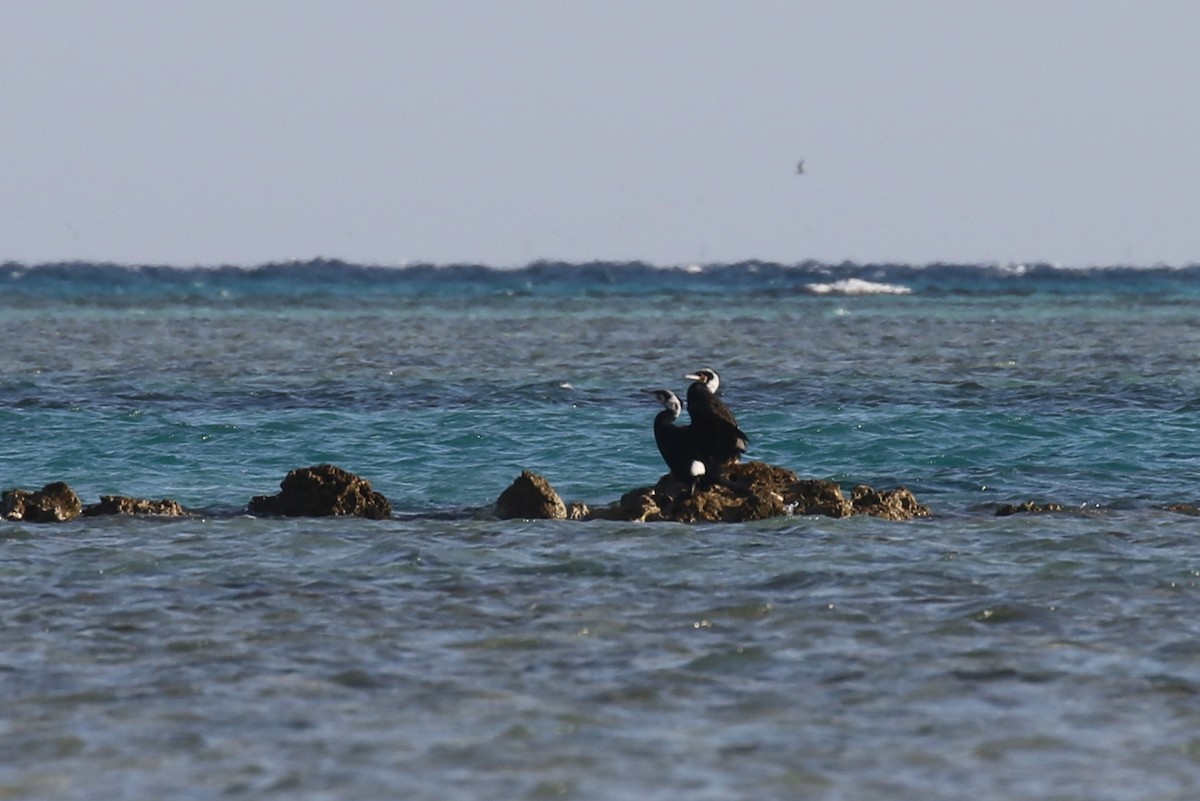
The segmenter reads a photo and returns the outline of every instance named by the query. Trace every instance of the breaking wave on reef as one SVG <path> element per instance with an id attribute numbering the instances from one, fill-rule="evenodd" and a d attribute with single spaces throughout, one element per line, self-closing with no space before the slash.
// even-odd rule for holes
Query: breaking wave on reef
<path id="1" fill-rule="evenodd" d="M 912 293 L 912 288 L 903 285 L 874 282 L 858 278 L 849 278 L 827 283 L 813 283 L 806 286 L 809 291 L 818 295 L 864 295 L 879 294 L 906 295 Z"/>

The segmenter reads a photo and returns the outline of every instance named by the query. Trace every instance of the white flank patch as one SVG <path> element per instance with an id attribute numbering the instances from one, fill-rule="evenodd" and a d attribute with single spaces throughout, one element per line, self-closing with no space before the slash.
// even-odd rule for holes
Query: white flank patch
<path id="1" fill-rule="evenodd" d="M 690 469 L 692 477 L 704 475 L 706 471 L 704 464 L 698 460 L 693 460 Z"/>
<path id="2" fill-rule="evenodd" d="M 815 294 L 861 295 L 874 294 L 909 294 L 913 291 L 907 286 L 867 281 L 859 278 L 850 278 L 828 283 L 816 283 L 806 285 L 806 289 Z"/>

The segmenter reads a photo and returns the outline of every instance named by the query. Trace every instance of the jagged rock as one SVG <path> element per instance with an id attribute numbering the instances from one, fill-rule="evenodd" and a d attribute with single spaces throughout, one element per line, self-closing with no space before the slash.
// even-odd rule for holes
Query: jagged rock
<path id="1" fill-rule="evenodd" d="M 1018 505 L 1008 504 L 1001 505 L 995 512 L 995 516 L 1007 516 L 1019 513 L 1034 513 L 1057 512 L 1064 510 L 1062 505 L 1057 503 L 1048 503 L 1042 504 L 1031 501 L 1027 501 Z"/>
<path id="2" fill-rule="evenodd" d="M 65 482 L 55 482 L 46 485 L 40 490 L 32 493 L 21 489 L 13 489 L 4 492 L 0 504 L 4 518 L 11 520 L 23 520 L 36 523 L 69 521 L 79 516 L 82 510 L 82 503 L 74 491 Z"/>
<path id="3" fill-rule="evenodd" d="M 255 496 L 249 503 L 250 511 L 257 514 L 310 517 L 331 516 L 355 516 L 373 519 L 386 519 L 392 515 L 391 505 L 383 495 L 373 490 L 369 482 L 339 467 L 329 464 L 291 470 L 280 484 L 282 492 L 273 496 Z"/>
<path id="4" fill-rule="evenodd" d="M 558 497 L 545 479 L 526 470 L 496 503 L 497 517 L 596 519 L 641 522 L 667 521 L 684 522 L 746 522 L 791 514 L 845 517 L 856 514 L 872 515 L 892 520 L 905 520 L 930 514 L 929 508 L 919 503 L 907 489 L 879 491 L 864 485 L 855 488 L 850 499 L 846 498 L 838 484 L 830 481 L 801 479 L 791 470 L 758 462 L 728 465 L 722 483 L 690 493 L 688 487 L 667 474 L 654 486 L 634 489 L 626 493 L 616 503 L 590 508 L 583 504 L 572 504 L 570 513 L 557 511 Z"/>
<path id="5" fill-rule="evenodd" d="M 1169 511 L 1195 517 L 1200 517 L 1200 508 L 1195 505 L 1183 503 L 1185 504 L 1173 504 L 1162 507 L 1165 511 Z"/>
<path id="6" fill-rule="evenodd" d="M 567 509 L 561 498 L 545 478 L 526 469 L 509 487 L 502 492 L 495 504 L 495 515 L 501 519 L 567 519 Z"/>
<path id="7" fill-rule="evenodd" d="M 139 499 L 123 496 L 103 495 L 99 503 L 86 505 L 81 513 L 85 516 L 118 515 L 147 515 L 176 517 L 188 515 L 186 511 L 176 500 L 164 499 L 156 501 Z"/>

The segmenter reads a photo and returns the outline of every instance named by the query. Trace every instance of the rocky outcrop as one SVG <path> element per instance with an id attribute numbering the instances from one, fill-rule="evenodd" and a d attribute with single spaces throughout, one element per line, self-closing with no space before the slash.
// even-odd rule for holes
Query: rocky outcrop
<path id="1" fill-rule="evenodd" d="M 566 519 L 568 515 L 566 506 L 563 501 L 545 478 L 526 469 L 498 498 L 495 505 L 495 516 L 501 519 Z M 579 509 L 574 512 L 579 515 Z"/>
<path id="2" fill-rule="evenodd" d="M 177 502 L 171 499 L 151 500 L 145 500 L 124 496 L 102 495 L 99 503 L 86 505 L 81 513 L 85 516 L 121 515 L 137 515 L 175 517 L 185 516 L 189 513 Z"/>
<path id="3" fill-rule="evenodd" d="M 21 489 L 13 489 L 4 492 L 0 504 L 0 512 L 6 519 L 40 523 L 70 521 L 82 516 L 86 517 L 109 515 L 146 515 L 175 517 L 188 515 L 187 511 L 177 502 L 171 499 L 145 500 L 123 496 L 102 495 L 99 503 L 84 506 L 75 492 L 65 482 L 56 482 L 47 485 L 40 490 L 32 493 Z"/>
<path id="4" fill-rule="evenodd" d="M 686 486 L 666 474 L 655 486 L 636 489 L 626 493 L 615 503 L 594 508 L 574 501 L 568 508 L 544 478 L 526 470 L 501 496 L 496 505 L 496 516 L 550 519 L 601 519 L 640 522 L 664 521 L 687 522 L 744 522 L 788 515 L 822 515 L 840 517 L 863 514 L 894 520 L 906 520 L 931 514 L 929 508 L 919 503 L 907 488 L 879 491 L 865 485 L 855 487 L 848 499 L 836 482 L 799 478 L 793 471 L 759 462 L 729 465 L 722 483 L 690 494 Z"/>
<path id="5" fill-rule="evenodd" d="M 272 496 L 256 496 L 249 502 L 249 510 L 256 514 L 296 517 L 355 516 L 373 519 L 386 519 L 392 515 L 391 504 L 383 495 L 373 490 L 368 481 L 334 465 L 324 464 L 317 466 L 293 469 L 281 482 L 281 492 Z"/>
<path id="6" fill-rule="evenodd" d="M 73 520 L 81 514 L 83 506 L 75 492 L 65 482 L 56 482 L 45 485 L 41 490 L 31 492 L 21 489 L 13 489 L 5 491 L 0 499 L 0 510 L 7 520 L 20 520 L 37 523 L 62 522 Z"/>

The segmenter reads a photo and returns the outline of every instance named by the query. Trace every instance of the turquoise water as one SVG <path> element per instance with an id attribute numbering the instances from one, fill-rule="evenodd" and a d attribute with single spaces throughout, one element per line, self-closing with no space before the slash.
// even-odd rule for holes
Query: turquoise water
<path id="1" fill-rule="evenodd" d="M 540 265 L 508 272 L 471 267 L 381 270 L 318 262 L 248 270 L 134 270 L 96 265 L 0 269 L 0 429 L 4 488 L 66 480 L 88 503 L 104 493 L 174 498 L 202 515 L 183 521 L 96 519 L 49 527 L 0 522 L 6 552 L 0 678 L 6 686 L 0 794 L 18 798 L 406 797 L 411 798 L 1194 798 L 1200 783 L 1197 519 L 1161 507 L 1198 501 L 1200 272 L 744 264 L 685 271 L 630 265 Z M 752 439 L 749 456 L 846 485 L 908 486 L 935 516 L 909 524 L 797 517 L 741 526 L 491 521 L 475 517 L 525 467 L 543 473 L 566 498 L 606 503 L 664 473 L 649 426 L 657 408 L 642 388 L 685 389 L 684 374 L 706 365 L 721 372 L 723 395 Z M 368 478 L 396 508 L 391 521 L 256 519 L 241 513 L 251 495 L 272 493 L 290 468 L 330 461 Z M 1069 513 L 995 518 L 996 506 L 1030 499 L 1063 503 Z M 873 282 L 873 294 L 826 294 L 818 286 L 851 278 Z"/>

